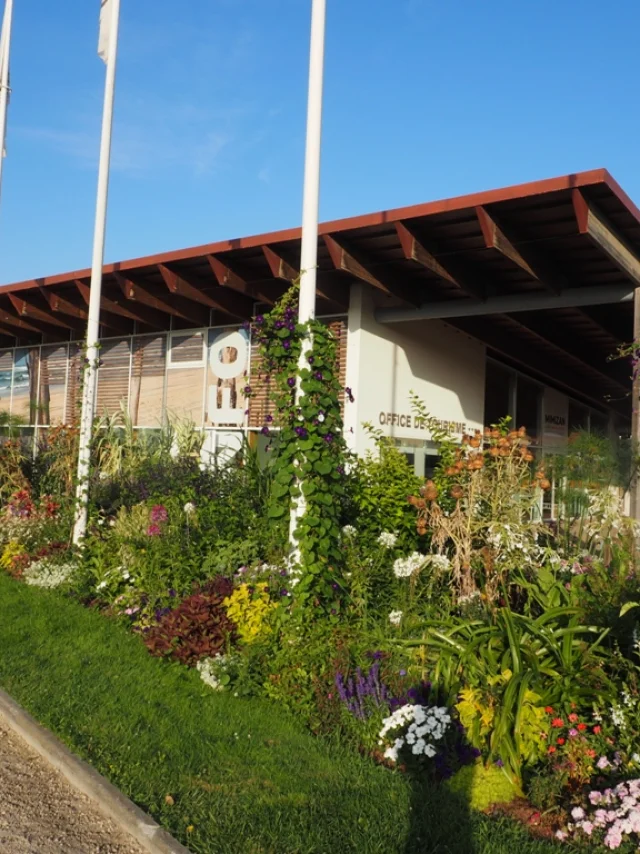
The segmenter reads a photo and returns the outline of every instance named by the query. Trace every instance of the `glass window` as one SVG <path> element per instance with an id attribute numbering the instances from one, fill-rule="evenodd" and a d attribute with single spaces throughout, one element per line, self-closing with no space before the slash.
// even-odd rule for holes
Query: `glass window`
<path id="1" fill-rule="evenodd" d="M 130 349 L 131 339 L 129 337 L 122 339 L 114 339 L 103 341 L 99 353 L 100 365 L 98 373 L 98 379 L 96 413 L 98 417 L 117 413 L 122 406 L 127 407 L 129 394 L 130 357 Z"/>
<path id="2" fill-rule="evenodd" d="M 31 349 L 25 348 L 16 349 L 13 370 L 13 384 L 11 409 L 12 415 L 17 416 L 23 420 L 25 424 L 35 424 L 36 418 L 38 382 L 39 348 L 35 347 Z"/>
<path id="3" fill-rule="evenodd" d="M 489 425 L 497 423 L 511 413 L 510 408 L 511 384 L 515 376 L 501 365 L 489 360 L 486 365 L 485 396 L 485 424 Z"/>
<path id="4" fill-rule="evenodd" d="M 13 362 L 13 349 L 0 351 L 0 411 L 9 412 L 11 407 L 11 389 Z"/>
<path id="5" fill-rule="evenodd" d="M 584 430 L 588 430 L 589 426 L 589 413 L 587 408 L 573 401 L 569 400 L 568 412 L 569 424 L 569 434 L 575 433 Z"/>
<path id="6" fill-rule="evenodd" d="M 64 421 L 66 380 L 68 356 L 68 349 L 67 344 L 42 347 L 40 369 L 38 415 L 38 424 L 43 425 L 54 425 Z"/>
<path id="7" fill-rule="evenodd" d="M 130 415 L 135 425 L 145 427 L 157 427 L 162 424 L 164 408 L 164 391 L 166 367 L 166 349 L 167 339 L 166 335 L 137 336 L 133 340 L 131 383 L 129 406 Z"/>
<path id="8" fill-rule="evenodd" d="M 528 435 L 533 439 L 539 438 L 539 425 L 541 390 L 539 386 L 521 376 L 517 376 L 517 383 L 515 423 L 516 428 L 525 427 Z"/>
<path id="9" fill-rule="evenodd" d="M 604 436 L 608 434 L 609 420 L 608 416 L 600 412 L 592 411 L 591 414 L 591 432 Z"/>

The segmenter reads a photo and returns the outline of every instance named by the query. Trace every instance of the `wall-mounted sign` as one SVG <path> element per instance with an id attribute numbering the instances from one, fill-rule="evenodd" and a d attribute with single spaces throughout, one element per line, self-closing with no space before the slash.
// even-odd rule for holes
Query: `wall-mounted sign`
<path id="1" fill-rule="evenodd" d="M 249 369 L 250 341 L 248 332 L 243 329 L 215 329 L 210 331 L 209 340 L 207 374 L 206 418 L 205 423 L 217 426 L 242 426 L 245 422 L 245 415 L 247 404 L 244 388 L 247 384 L 246 375 Z"/>
<path id="2" fill-rule="evenodd" d="M 426 431 L 430 430 L 424 419 L 419 416 L 405 413 L 380 412 L 378 420 L 381 426 L 385 426 L 405 428 Z M 436 421 L 437 426 L 450 432 L 455 435 L 463 435 L 469 431 L 465 422 L 450 421 L 438 419 Z"/>
<path id="3" fill-rule="evenodd" d="M 568 439 L 568 400 L 566 396 L 552 389 L 545 388 L 544 395 L 543 422 L 543 443 L 547 445 L 562 444 Z"/>

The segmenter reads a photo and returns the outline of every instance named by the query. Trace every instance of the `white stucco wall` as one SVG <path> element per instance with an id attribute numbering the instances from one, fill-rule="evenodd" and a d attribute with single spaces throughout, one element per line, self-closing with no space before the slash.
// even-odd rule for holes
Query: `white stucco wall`
<path id="1" fill-rule="evenodd" d="M 396 439 L 429 440 L 430 433 L 416 425 L 409 399 L 410 390 L 421 397 L 430 413 L 441 420 L 455 423 L 455 433 L 482 427 L 484 407 L 486 351 L 483 345 L 440 321 L 426 321 L 385 325 L 375 322 L 371 290 L 360 285 L 352 285 L 347 358 L 347 385 L 354 391 L 355 403 L 346 405 L 345 422 L 349 446 L 358 453 L 363 453 L 371 444 L 362 423 L 369 422 Z"/>

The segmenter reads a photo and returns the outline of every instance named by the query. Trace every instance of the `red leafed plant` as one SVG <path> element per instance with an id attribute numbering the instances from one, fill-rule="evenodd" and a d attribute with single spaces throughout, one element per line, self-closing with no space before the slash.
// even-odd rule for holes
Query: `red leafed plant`
<path id="1" fill-rule="evenodd" d="M 158 625 L 150 628 L 143 636 L 144 643 L 153 655 L 172 657 L 187 665 L 193 666 L 202 658 L 213 657 L 224 650 L 236 637 L 235 624 L 228 618 L 222 601 L 232 593 L 233 585 L 229 579 L 217 578 L 185 599 L 176 607 L 160 618 Z"/>

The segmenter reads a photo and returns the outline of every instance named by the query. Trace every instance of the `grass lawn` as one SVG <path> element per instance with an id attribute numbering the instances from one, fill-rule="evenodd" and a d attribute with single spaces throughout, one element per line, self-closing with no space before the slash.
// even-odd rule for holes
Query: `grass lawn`
<path id="1" fill-rule="evenodd" d="M 568 849 L 530 839 L 525 830 L 509 823 L 470 815 L 465 806 L 441 788 L 414 787 L 409 780 L 306 733 L 274 705 L 217 694 L 204 686 L 197 673 L 150 657 L 140 641 L 123 628 L 51 592 L 35 590 L 0 574 L 0 685 L 38 719 L 195 852 L 215 854 L 354 854 L 431 852 L 439 854 L 548 854 Z"/>

